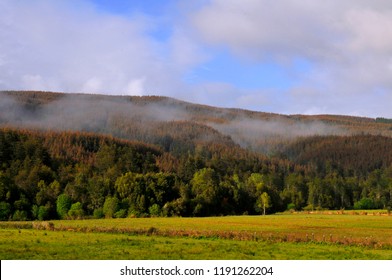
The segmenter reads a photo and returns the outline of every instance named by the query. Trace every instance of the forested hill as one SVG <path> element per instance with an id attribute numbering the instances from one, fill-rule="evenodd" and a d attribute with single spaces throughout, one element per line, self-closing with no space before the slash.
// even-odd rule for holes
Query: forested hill
<path id="1" fill-rule="evenodd" d="M 166 97 L 152 96 L 115 96 L 76 94 L 68 94 L 45 92 L 14 92 L 0 92 L 0 124 L 13 126 L 51 130 L 68 130 L 110 134 L 116 137 L 159 145 L 167 151 L 181 153 L 194 149 L 196 142 L 217 142 L 232 145 L 237 144 L 265 154 L 272 154 L 299 136 L 370 134 L 392 137 L 392 124 L 381 118 L 376 119 L 345 116 L 319 115 L 320 116 L 283 115 L 235 109 L 219 108 L 189 103 Z"/>
<path id="2" fill-rule="evenodd" d="M 0 220 L 11 220 L 98 217 L 155 216 L 198 216 L 248 214 L 272 213 L 289 209 L 387 208 L 392 206 L 392 124 L 388 119 L 322 115 L 318 116 L 283 115 L 235 109 L 226 109 L 188 103 L 170 98 L 154 96 L 141 97 L 8 91 L 0 93 Z"/>

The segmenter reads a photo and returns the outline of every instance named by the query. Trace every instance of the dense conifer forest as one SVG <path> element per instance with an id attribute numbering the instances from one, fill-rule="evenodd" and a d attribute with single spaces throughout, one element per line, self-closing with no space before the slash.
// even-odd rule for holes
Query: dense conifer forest
<path id="1" fill-rule="evenodd" d="M 359 209 L 390 208 L 392 204 L 392 127 L 388 119 L 322 115 L 318 116 L 286 115 L 218 108 L 188 103 L 165 97 L 150 96 L 146 97 L 112 96 L 42 92 L 11 92 L 0 92 L 0 220 L 29 220 L 138 217 L 147 216 L 183 216 L 252 215 L 289 210 L 342 209 Z"/>

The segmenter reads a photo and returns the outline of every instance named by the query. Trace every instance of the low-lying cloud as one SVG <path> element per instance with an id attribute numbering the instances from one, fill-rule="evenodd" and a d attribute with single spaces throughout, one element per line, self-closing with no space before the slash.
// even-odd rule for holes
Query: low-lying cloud
<path id="1" fill-rule="evenodd" d="M 17 97 L 0 92 L 0 125 L 13 126 L 32 129 L 59 131 L 81 131 L 108 134 L 133 140 L 142 140 L 154 138 L 154 130 L 168 122 L 190 122 L 211 127 L 223 135 L 228 136 L 235 142 L 243 147 L 266 153 L 273 151 L 279 144 L 290 141 L 302 136 L 325 135 L 341 135 L 345 133 L 341 128 L 318 121 L 298 120 L 294 117 L 265 114 L 260 114 L 255 112 L 209 107 L 186 103 L 172 99 L 156 97 L 135 97 L 76 94 L 58 94 L 39 102 L 39 93 L 35 98 Z M 167 135 L 174 134 L 181 134 L 181 131 L 167 131 Z M 208 135 L 196 135 L 201 139 L 207 139 Z"/>

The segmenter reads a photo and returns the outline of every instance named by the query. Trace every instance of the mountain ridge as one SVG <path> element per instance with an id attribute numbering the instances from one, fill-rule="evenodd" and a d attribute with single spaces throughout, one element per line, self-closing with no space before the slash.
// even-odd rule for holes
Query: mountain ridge
<path id="1" fill-rule="evenodd" d="M 243 112 L 251 114 L 258 114 L 267 116 L 271 116 L 293 118 L 302 118 L 306 119 L 311 118 L 328 118 L 337 119 L 341 118 L 369 122 L 376 122 L 376 119 L 383 119 L 383 117 L 371 117 L 350 115 L 332 114 L 289 114 L 277 113 L 258 111 L 234 107 L 220 107 L 202 104 L 186 101 L 176 98 L 167 96 L 155 95 L 145 95 L 141 96 L 131 95 L 111 94 L 87 93 L 78 92 L 74 93 L 60 92 L 50 91 L 18 90 L 0 90 L 0 94 L 5 94 L 9 96 L 15 96 L 35 99 L 41 97 L 48 98 L 50 102 L 58 98 L 68 96 L 80 96 L 107 99 L 128 99 L 132 102 L 148 102 L 160 100 L 165 101 L 171 101 L 170 103 L 184 104 L 184 106 L 191 106 L 216 110 L 226 110 L 236 112 Z"/>
<path id="2" fill-rule="evenodd" d="M 253 214 L 261 213 L 262 195 L 267 194 L 270 200 L 269 213 L 287 210 L 315 209 L 392 208 L 392 125 L 388 119 L 376 119 L 351 116 L 321 115 L 313 116 L 276 114 L 229 108 L 222 108 L 185 102 L 168 97 L 152 96 L 114 96 L 25 91 L 2 91 L 0 98 L 0 220 L 52 219 L 59 218 L 147 216 L 151 215 L 172 216 L 199 216 Z M 56 209 L 62 200 L 67 211 L 59 213 Z M 109 204 L 114 205 L 112 210 L 107 210 Z"/>

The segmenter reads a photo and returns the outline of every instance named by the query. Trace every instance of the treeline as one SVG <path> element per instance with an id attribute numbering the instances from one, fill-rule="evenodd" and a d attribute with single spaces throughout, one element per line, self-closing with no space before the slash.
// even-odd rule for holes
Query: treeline
<path id="1" fill-rule="evenodd" d="M 287 210 L 315 209 L 386 208 L 391 207 L 392 191 L 392 171 L 389 154 L 382 146 L 390 144 L 391 139 L 380 138 L 380 145 L 369 146 L 372 150 L 379 146 L 385 160 L 381 165 L 375 165 L 369 160 L 368 170 L 363 169 L 360 174 L 355 174 L 338 163 L 338 153 L 329 148 L 327 159 L 323 152 L 314 155 L 314 160 L 325 161 L 327 168 L 319 169 L 315 161 L 308 164 L 299 164 L 287 159 L 271 159 L 234 146 L 219 144 L 197 145 L 194 150 L 180 155 L 166 152 L 162 148 L 89 133 L 61 132 L 43 132 L 5 128 L 0 130 L 0 220 L 63 219 L 141 216 L 201 216 L 251 214 L 271 213 Z M 339 142 L 362 146 L 376 140 L 366 135 L 350 138 L 339 138 Z M 315 138 L 311 144 L 299 144 L 307 152 L 313 149 L 325 149 L 331 138 Z M 329 145 L 339 151 L 339 145 L 335 143 Z M 293 148 L 291 158 L 296 154 Z"/>

